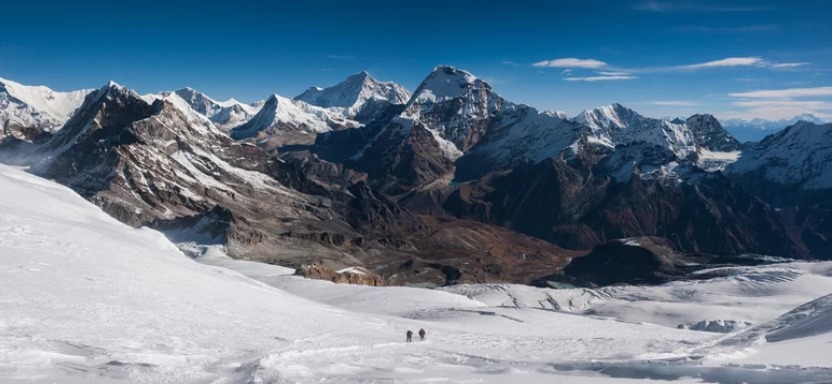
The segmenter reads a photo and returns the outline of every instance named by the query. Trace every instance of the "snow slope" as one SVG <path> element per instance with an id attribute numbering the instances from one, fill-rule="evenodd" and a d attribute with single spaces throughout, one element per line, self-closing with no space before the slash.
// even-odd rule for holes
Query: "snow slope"
<path id="1" fill-rule="evenodd" d="M 424 382 L 631 383 L 646 379 L 694 383 L 694 377 L 725 378 L 718 357 L 737 350 L 746 358 L 747 343 L 721 344 L 722 335 L 550 310 L 498 307 L 447 292 L 402 287 L 380 288 L 347 286 L 296 278 L 285 268 L 227 259 L 218 248 L 211 248 L 199 260 L 212 266 L 194 262 L 156 231 L 130 228 L 111 218 L 67 188 L 6 166 L 0 166 L 0 212 L 0 306 L 0 375 L 5 383 L 112 383 L 116 382 L 179 383 L 357 383 L 380 382 L 409 383 Z M 771 383 L 791 383 L 797 378 L 832 379 L 832 372 L 810 367 L 781 367 L 764 373 Z M 403 343 L 405 330 L 428 329 L 427 342 Z M 729 370 L 732 377 L 753 378 L 760 368 L 736 367 Z M 785 315 L 786 323 L 805 328 L 794 316 Z M 709 356 L 709 366 L 700 366 L 694 361 Z M 806 285 L 816 293 L 822 287 Z M 715 347 L 720 356 L 708 355 Z"/>
<path id="2" fill-rule="evenodd" d="M 364 342 L 370 344 L 384 338 L 383 321 L 326 307 L 265 286 L 228 270 L 199 265 L 186 257 L 160 234 L 154 231 L 133 229 L 111 218 L 67 188 L 0 165 L 0 188 L 3 192 L 0 222 L 0 301 L 4 310 L 0 326 L 0 375 L 4 382 L 52 381 L 67 382 L 66 376 L 74 376 L 80 384 L 87 375 L 108 380 L 202 382 L 211 377 L 227 377 L 227 382 L 244 381 L 244 376 L 254 374 L 245 368 L 256 356 L 252 352 L 287 347 L 295 349 L 329 334 L 331 346 L 357 344 L 341 331 L 347 327 L 363 333 Z M 22 201 L 39 201 L 36 208 Z"/>
<path id="3" fill-rule="evenodd" d="M 656 286 L 636 286 L 626 285 L 605 287 L 597 289 L 550 289 L 508 284 L 474 285 L 464 285 L 442 288 L 450 292 L 462 294 L 492 306 L 504 306 L 526 308 L 554 309 L 575 313 L 614 317 L 627 321 L 653 323 L 673 327 L 683 324 L 692 324 L 702 321 L 729 320 L 751 323 L 755 325 L 770 321 L 793 308 L 828 293 L 832 293 L 832 262 L 817 263 L 793 263 L 751 267 L 730 267 L 706 270 L 698 273 L 723 276 L 699 281 L 679 281 Z"/>
<path id="4" fill-rule="evenodd" d="M 743 147 L 743 153 L 739 160 L 726 169 L 726 173 L 738 174 L 753 173 L 761 173 L 765 179 L 779 184 L 796 186 L 805 189 L 825 189 L 832 188 L 832 124 L 817 125 L 803 120 L 789 127 L 758 142 L 749 143 Z"/>
<path id="5" fill-rule="evenodd" d="M 36 128 L 51 132 L 60 128 L 83 102 L 86 95 L 90 93 L 91 89 L 66 92 L 56 92 L 44 86 L 26 86 L 0 77 L 0 129 L 5 125 L 13 125 Z"/>

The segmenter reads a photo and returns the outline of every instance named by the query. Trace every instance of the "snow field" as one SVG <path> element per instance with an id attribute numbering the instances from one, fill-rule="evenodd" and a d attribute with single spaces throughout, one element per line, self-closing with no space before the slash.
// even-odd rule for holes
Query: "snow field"
<path id="1" fill-rule="evenodd" d="M 195 262 L 156 231 L 128 228 L 66 188 L 7 166 L 0 166 L 0 314 L 0 377 L 4 383 L 102 383 L 125 382 L 160 383 L 394 383 L 427 382 L 627 383 L 651 380 L 693 383 L 726 379 L 746 380 L 769 376 L 771 383 L 832 379 L 831 371 L 805 355 L 783 356 L 801 348 L 811 348 L 818 356 L 828 345 L 828 327 L 830 315 L 828 300 L 819 300 L 782 317 L 767 307 L 778 298 L 803 303 L 823 295 L 829 264 L 792 264 L 751 269 L 707 283 L 688 286 L 690 300 L 685 301 L 682 287 L 614 287 L 622 292 L 569 290 L 546 292 L 563 310 L 534 306 L 540 292 L 526 286 L 462 286 L 466 294 L 417 288 L 349 286 L 297 278 L 286 268 L 230 259 L 217 247 L 208 247 Z M 621 318 L 563 312 L 629 301 L 646 312 L 649 304 L 664 308 L 666 319 L 672 309 L 653 304 L 669 299 L 702 311 L 712 306 L 720 288 L 729 295 L 747 295 L 760 326 L 729 335 L 684 330 L 626 319 L 625 307 L 619 307 Z M 427 342 L 404 343 L 405 330 L 427 329 Z M 784 340 L 760 344 L 759 338 L 777 334 Z M 510 306 L 496 301 L 508 298 L 509 291 L 518 305 Z M 797 366 L 773 366 L 781 359 Z"/>

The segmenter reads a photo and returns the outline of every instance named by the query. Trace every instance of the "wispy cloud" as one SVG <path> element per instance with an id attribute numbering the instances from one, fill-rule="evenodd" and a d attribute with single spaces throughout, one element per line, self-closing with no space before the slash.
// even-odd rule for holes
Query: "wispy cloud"
<path id="1" fill-rule="evenodd" d="M 775 90 L 760 90 L 730 93 L 729 96 L 737 99 L 730 104 L 743 109 L 733 112 L 734 117 L 749 118 L 787 119 L 800 114 L 809 113 L 821 118 L 827 118 L 832 117 L 832 101 L 822 99 L 832 97 L 832 85 L 822 87 L 777 89 Z M 807 100 L 807 98 L 814 98 L 814 100 Z"/>
<path id="2" fill-rule="evenodd" d="M 744 92 L 730 93 L 729 96 L 739 98 L 753 98 L 786 99 L 806 97 L 832 96 L 832 86 L 827 86 L 823 87 L 803 88 L 796 88 L 773 90 L 759 90 Z"/>
<path id="3" fill-rule="evenodd" d="M 746 107 L 761 108 L 780 108 L 787 107 L 791 108 L 798 107 L 804 110 L 817 109 L 832 109 L 832 102 L 818 101 L 787 100 L 786 100 L 748 100 L 744 101 L 739 101 L 733 102 L 734 105 Z"/>
<path id="4" fill-rule="evenodd" d="M 623 75 L 601 75 L 597 76 L 577 77 L 564 77 L 562 80 L 576 82 L 574 81 L 589 82 L 606 81 L 629 80 L 636 79 L 637 77 L 630 75 L 625 74 Z"/>
<path id="5" fill-rule="evenodd" d="M 778 69 L 787 68 L 794 68 L 808 65 L 811 63 L 805 62 L 788 62 L 786 63 L 767 63 L 766 65 L 772 68 L 780 68 Z"/>
<path id="6" fill-rule="evenodd" d="M 673 100 L 668 100 L 666 101 L 651 101 L 646 104 L 652 105 L 665 106 L 684 107 L 692 107 L 698 105 L 698 102 L 693 101 Z"/>
<path id="7" fill-rule="evenodd" d="M 763 59 L 758 57 L 732 57 L 723 59 L 693 64 L 670 67 L 671 69 L 680 70 L 694 70 L 714 68 L 727 67 L 750 66 L 754 66 L 763 62 Z"/>
<path id="8" fill-rule="evenodd" d="M 771 100 L 765 100 L 761 101 L 738 101 L 731 104 L 735 105 L 744 109 L 727 114 L 733 117 L 737 117 L 747 119 L 759 118 L 770 119 L 787 119 L 804 114 L 811 114 L 817 117 L 824 119 L 832 118 L 832 103 L 820 101 Z"/>
<path id="9" fill-rule="evenodd" d="M 780 30 L 780 26 L 773 24 L 764 24 L 762 25 L 730 26 L 683 26 L 672 29 L 678 31 L 704 33 L 747 33 L 768 32 Z"/>
<path id="10" fill-rule="evenodd" d="M 787 69 L 792 69 L 811 64 L 807 62 L 787 62 L 785 63 L 770 61 L 760 57 L 730 57 L 721 59 L 704 62 L 690 64 L 671 66 L 637 68 L 627 69 L 628 71 L 636 73 L 656 73 L 679 72 L 686 72 L 717 69 L 724 68 L 739 68 L 743 67 L 754 68 L 765 68 L 778 70 Z"/>
<path id="11" fill-rule="evenodd" d="M 355 56 L 351 55 L 344 55 L 330 54 L 325 56 L 328 57 L 326 58 L 337 60 L 350 60 L 355 58 Z"/>
<path id="12" fill-rule="evenodd" d="M 534 63 L 533 66 L 538 67 L 567 68 L 580 68 L 593 69 L 602 68 L 608 65 L 604 62 L 599 60 L 593 59 L 563 58 L 558 58 L 560 59 L 546 60 Z"/>
<path id="13" fill-rule="evenodd" d="M 595 73 L 597 73 L 601 75 L 608 76 L 622 76 L 629 75 L 631 74 L 627 72 L 613 71 L 599 71 Z"/>
<path id="14" fill-rule="evenodd" d="M 626 68 L 610 65 L 603 61 L 596 59 L 563 58 L 540 61 L 533 64 L 534 67 L 549 68 L 582 69 L 605 69 L 601 74 L 611 75 L 628 75 L 634 73 L 654 73 L 685 72 L 724 68 L 753 67 L 779 70 L 792 69 L 809 65 L 809 62 L 778 62 L 767 60 L 761 57 L 751 56 L 753 57 L 730 57 L 703 62 L 671 66 Z"/>
<path id="15" fill-rule="evenodd" d="M 701 1 L 670 1 L 648 0 L 637 4 L 634 9 L 642 11 L 665 13 L 718 13 L 741 12 L 753 12 L 771 10 L 771 7 L 728 5 L 723 2 Z"/>
<path id="16" fill-rule="evenodd" d="M 520 64 L 516 62 L 508 60 L 504 60 L 500 62 L 500 63 L 504 65 L 515 66 L 520 66 Z"/>

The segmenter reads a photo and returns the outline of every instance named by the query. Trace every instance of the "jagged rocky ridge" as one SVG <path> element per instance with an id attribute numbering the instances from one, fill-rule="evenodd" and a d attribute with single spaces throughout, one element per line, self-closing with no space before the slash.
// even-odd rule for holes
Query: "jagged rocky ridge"
<path id="1" fill-rule="evenodd" d="M 362 72 L 331 88 L 308 91 L 294 100 L 273 95 L 253 117 L 226 133 L 219 129 L 222 104 L 189 89 L 144 98 L 114 83 L 90 93 L 62 129 L 39 146 L 43 159 L 32 169 L 68 185 L 126 223 L 160 228 L 177 241 L 226 244 L 233 256 L 292 265 L 326 262 L 336 267 L 363 266 L 384 277 L 388 285 L 415 282 L 442 284 L 464 281 L 528 281 L 558 273 L 569 258 L 612 251 L 600 246 L 620 238 L 649 236 L 663 240 L 680 253 L 707 258 L 748 252 L 800 258 L 822 258 L 832 252 L 828 177 L 825 173 L 830 127 L 801 123 L 761 142 L 741 145 L 709 114 L 671 121 L 647 118 L 618 104 L 587 111 L 573 119 L 502 99 L 489 84 L 467 72 L 443 65 L 432 71 L 407 101 L 402 87 L 378 82 Z"/>
<path id="2" fill-rule="evenodd" d="M 133 91 L 112 83 L 89 95 L 75 114 L 58 133 L 40 148 L 44 158 L 34 166 L 34 171 L 71 187 L 122 221 L 135 226 L 146 225 L 163 230 L 177 242 L 224 243 L 235 257 L 292 265 L 328 260 L 344 266 L 362 265 L 399 283 L 415 281 L 444 285 L 449 281 L 527 281 L 530 277 L 506 266 L 516 264 L 522 253 L 533 254 L 537 257 L 524 263 L 526 270 L 555 271 L 563 265 L 569 253 L 543 241 L 483 224 L 461 220 L 441 220 L 410 214 L 359 181 L 346 188 L 325 185 L 307 177 L 296 166 L 269 155 L 259 147 L 234 141 L 179 98 L 156 99 L 150 104 Z"/>

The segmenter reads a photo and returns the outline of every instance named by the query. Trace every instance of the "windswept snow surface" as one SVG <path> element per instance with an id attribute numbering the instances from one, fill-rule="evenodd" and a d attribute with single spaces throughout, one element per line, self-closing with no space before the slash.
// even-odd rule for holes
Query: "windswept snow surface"
<path id="1" fill-rule="evenodd" d="M 768 370 L 741 365 L 725 367 L 731 354 L 745 359 L 756 345 L 739 336 L 736 342 L 720 343 L 730 336 L 551 310 L 495 306 L 486 298 L 471 298 L 450 292 L 414 288 L 349 286 L 292 277 L 292 269 L 229 259 L 219 247 L 204 248 L 195 262 L 156 231 L 132 228 L 117 222 L 67 188 L 6 166 L 0 166 L 0 307 L 0 383 L 101 383 L 124 382 L 161 383 L 414 383 L 418 382 L 631 383 L 646 379 L 692 383 L 722 379 L 766 377 L 768 383 L 832 380 L 832 371 L 804 366 Z M 816 280 L 786 290 L 799 297 L 820 296 L 825 287 Z M 405 330 L 427 329 L 428 342 L 403 343 Z M 747 295 L 762 295 L 777 288 L 776 281 L 758 280 Z M 826 264 L 818 267 L 796 266 L 801 275 L 823 275 Z M 780 320 L 801 329 L 800 317 L 786 315 Z M 821 324 L 831 311 L 823 310 L 811 324 Z M 705 309 L 708 305 L 691 300 L 690 307 Z M 829 337 L 829 333 L 813 333 L 810 340 Z M 811 344 L 821 352 L 829 344 Z M 733 306 L 745 306 L 739 299 Z"/>
<path id="2" fill-rule="evenodd" d="M 657 286 L 634 286 L 628 285 L 612 286 L 595 289 L 551 289 L 509 284 L 493 284 L 463 285 L 448 287 L 442 290 L 469 296 L 490 306 L 504 306 L 526 308 L 553 309 L 579 314 L 612 317 L 627 321 L 659 324 L 670 327 L 707 321 L 730 320 L 746 322 L 756 325 L 769 321 L 802 304 L 832 292 L 832 262 L 816 263 L 798 263 L 776 264 L 752 267 L 728 267 L 703 270 L 698 273 L 721 276 L 705 280 L 672 282 Z"/>

